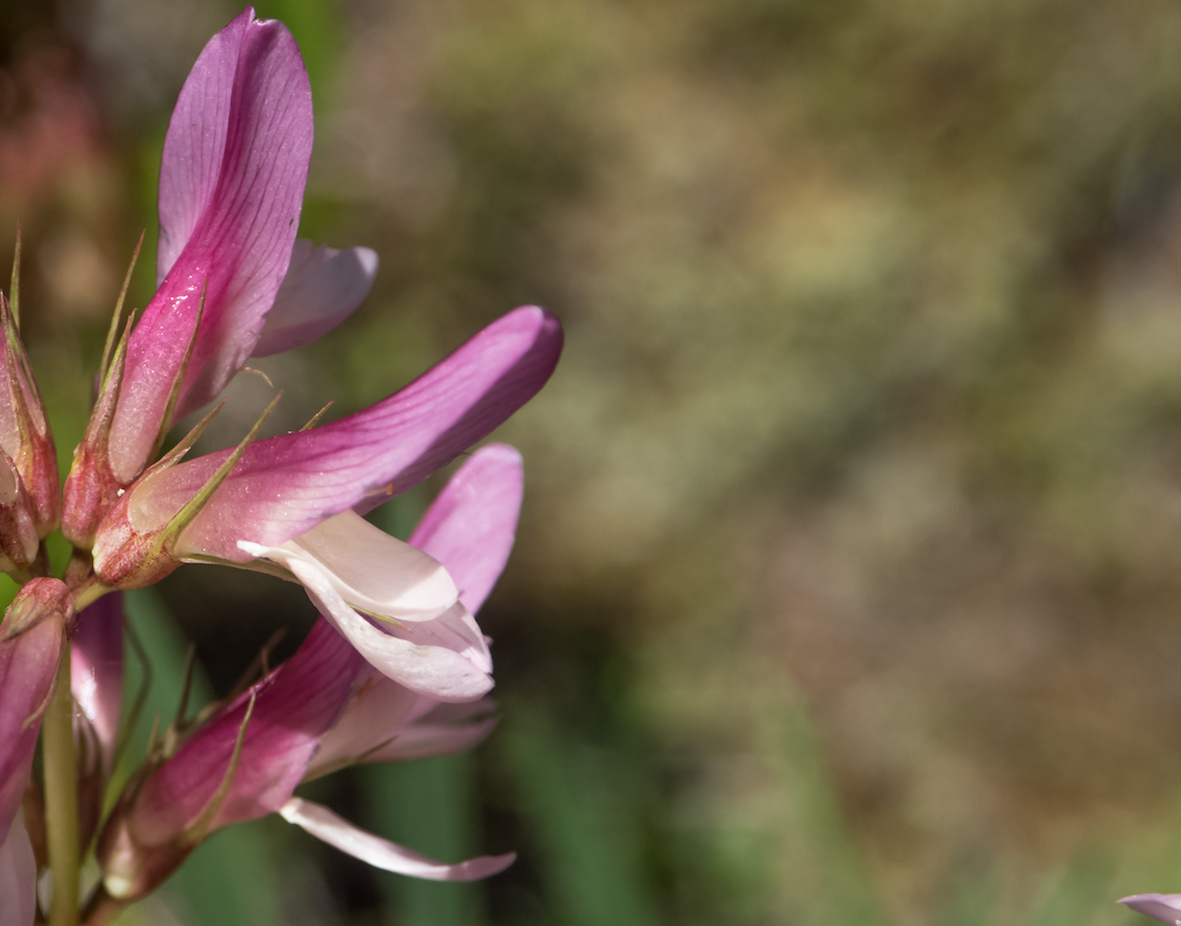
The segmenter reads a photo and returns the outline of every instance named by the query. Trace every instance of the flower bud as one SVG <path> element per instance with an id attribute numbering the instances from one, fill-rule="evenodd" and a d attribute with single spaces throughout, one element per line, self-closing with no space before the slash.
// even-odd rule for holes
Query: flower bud
<path id="1" fill-rule="evenodd" d="M 23 586 L 6 612 L 0 627 L 0 642 L 8 641 L 27 633 L 45 621 L 54 618 L 61 622 L 67 636 L 72 630 L 74 615 L 73 601 L 68 587 L 59 579 L 48 577 L 38 577 L 31 580 Z"/>
<path id="2" fill-rule="evenodd" d="M 34 507 L 10 457 L 0 449 L 0 571 L 16 575 L 25 574 L 38 553 L 39 541 L 34 514 Z"/>
<path id="3" fill-rule="evenodd" d="M 0 296 L 0 325 L 3 329 L 3 346 L 0 357 L 3 367 L 0 371 L 0 447 L 8 457 L 27 494 L 27 506 L 38 539 L 44 538 L 58 526 L 60 518 L 59 486 L 55 447 L 42 400 L 36 385 L 28 359 L 7 301 Z"/>

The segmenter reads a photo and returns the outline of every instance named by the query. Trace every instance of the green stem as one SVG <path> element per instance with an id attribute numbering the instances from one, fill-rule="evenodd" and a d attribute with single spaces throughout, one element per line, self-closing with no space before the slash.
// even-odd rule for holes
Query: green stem
<path id="1" fill-rule="evenodd" d="M 43 760 L 44 768 L 48 862 L 52 872 L 53 892 L 48 926 L 78 926 L 80 850 L 78 832 L 77 773 L 75 761 L 73 726 L 73 700 L 71 692 L 70 655 L 68 645 L 63 652 L 55 691 L 43 721 Z"/>

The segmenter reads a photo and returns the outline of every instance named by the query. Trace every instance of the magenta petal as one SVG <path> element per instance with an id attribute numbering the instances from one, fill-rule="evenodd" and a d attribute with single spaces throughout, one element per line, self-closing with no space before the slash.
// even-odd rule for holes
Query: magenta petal
<path id="1" fill-rule="evenodd" d="M 213 828 L 275 812 L 291 797 L 320 738 L 341 714 L 352 693 L 354 681 L 364 669 L 364 662 L 328 623 L 319 620 L 295 656 L 252 689 L 257 699 L 229 796 L 214 818 Z M 176 838 L 211 799 L 227 770 L 249 699 L 248 692 L 201 727 L 183 747 L 148 779 L 134 806 L 132 824 L 137 840 L 143 845 L 159 845 Z"/>
<path id="2" fill-rule="evenodd" d="M 181 558 L 200 554 L 243 563 L 252 558 L 237 547 L 240 539 L 275 547 L 302 534 L 334 514 L 352 508 L 362 512 L 411 487 L 487 435 L 540 389 L 555 368 L 563 340 L 558 320 L 541 309 L 527 306 L 502 317 L 414 382 L 378 405 L 322 427 L 261 441 L 251 446 L 237 467 L 181 537 L 175 553 Z M 133 530 L 145 532 L 160 526 L 186 503 L 227 456 L 228 451 L 191 461 L 149 476 L 127 491 L 125 516 L 118 505 L 107 521 L 126 516 Z M 95 553 L 96 567 L 102 574 L 104 527 L 100 527 Z"/>
<path id="3" fill-rule="evenodd" d="M 523 492 L 523 474 L 520 454 L 513 448 L 502 444 L 494 444 L 480 449 L 460 468 L 435 500 L 410 538 L 409 542 L 442 563 L 460 590 L 460 600 L 472 614 L 477 612 L 502 572 L 512 549 Z"/>
<path id="4" fill-rule="evenodd" d="M 1128 896 L 1117 901 L 1136 911 L 1173 926 L 1181 925 L 1181 894 L 1168 894 L 1151 893 Z"/>
<path id="5" fill-rule="evenodd" d="M 21 815 L 17 813 L 0 845 L 0 926 L 33 926 L 36 913 L 36 864 L 31 842 Z"/>
<path id="6" fill-rule="evenodd" d="M 54 684 L 63 642 L 63 626 L 60 617 L 42 621 L 21 635 L 0 644 L 0 832 L 7 832 L 18 809 L 28 780 L 41 721 L 40 711 L 45 705 Z"/>
<path id="7" fill-rule="evenodd" d="M 262 334 L 254 349 L 253 357 L 267 356 L 306 345 L 335 327 L 355 311 L 372 289 L 379 263 L 378 256 L 372 249 L 360 247 L 338 250 L 324 246 L 313 249 L 311 241 L 299 239 L 295 243 L 287 273 L 266 319 Z"/>
<path id="8" fill-rule="evenodd" d="M 323 806 L 298 798 L 293 798 L 279 811 L 285 820 L 301 827 L 311 834 L 346 853 L 381 869 L 420 878 L 439 881 L 470 881 L 490 876 L 504 870 L 516 859 L 515 853 L 498 856 L 483 856 L 452 865 L 439 862 L 359 829 Z"/>
<path id="9" fill-rule="evenodd" d="M 71 653 L 71 689 L 78 706 L 95 731 L 102 754 L 104 774 L 110 774 L 120 717 L 123 680 L 123 637 L 124 619 L 121 593 L 115 592 L 105 596 L 82 611 L 77 618 L 77 628 L 72 638 Z"/>
<path id="10" fill-rule="evenodd" d="M 114 473 L 126 483 L 140 472 L 156 437 L 173 379 L 178 371 L 205 292 L 200 328 L 176 413 L 178 418 L 213 398 L 251 354 L 288 266 L 297 228 L 310 157 L 313 131 L 310 85 L 296 43 L 282 22 L 255 19 L 249 7 L 211 40 L 198 59 L 180 95 L 166 137 L 160 187 L 159 288 L 132 335 L 122 393 L 112 429 L 111 446 Z"/>

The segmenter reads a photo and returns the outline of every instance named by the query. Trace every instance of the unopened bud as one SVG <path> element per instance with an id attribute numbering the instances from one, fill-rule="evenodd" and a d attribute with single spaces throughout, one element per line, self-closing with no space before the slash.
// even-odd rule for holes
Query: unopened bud
<path id="1" fill-rule="evenodd" d="M 68 587 L 59 579 L 48 577 L 36 577 L 23 586 L 6 612 L 0 627 L 0 641 L 10 640 L 26 633 L 48 619 L 55 618 L 61 621 L 67 633 L 72 629 L 74 614 L 73 601 Z"/>
<path id="2" fill-rule="evenodd" d="M 6 301 L 0 296 L 0 326 L 3 342 L 0 352 L 0 447 L 8 456 L 27 493 L 31 516 L 37 538 L 42 539 L 58 527 L 60 516 L 60 494 L 55 447 L 42 400 L 36 385 L 28 358 Z"/>
<path id="3" fill-rule="evenodd" d="M 0 450 L 0 571 L 23 576 L 36 556 L 40 544 L 34 514 L 34 508 L 18 472 L 7 454 Z"/>
<path id="4" fill-rule="evenodd" d="M 129 805 L 134 803 L 133 795 L 130 801 L 122 800 L 112 811 L 100 836 L 96 851 L 96 856 L 103 872 L 103 884 L 108 894 L 120 901 L 131 902 L 151 892 L 172 874 L 185 860 L 196 845 L 170 840 L 157 844 L 148 843 L 136 837 Z"/>

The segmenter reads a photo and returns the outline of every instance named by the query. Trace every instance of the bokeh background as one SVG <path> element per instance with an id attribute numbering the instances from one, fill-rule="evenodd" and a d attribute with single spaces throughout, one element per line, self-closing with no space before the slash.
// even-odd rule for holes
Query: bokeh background
<path id="1" fill-rule="evenodd" d="M 1161 0 L 276 0 L 258 12 L 286 20 L 303 48 L 315 92 L 318 133 L 300 234 L 338 247 L 367 243 L 382 255 L 377 288 L 352 320 L 313 346 L 259 366 L 284 393 L 276 428 L 299 426 L 330 397 L 339 415 L 384 397 L 513 305 L 540 302 L 564 319 L 569 346 L 553 382 L 496 436 L 520 446 L 528 463 L 526 505 L 514 559 L 480 620 L 495 640 L 501 727 L 467 757 L 341 772 L 307 791 L 370 829 L 445 859 L 517 849 L 519 862 L 482 885 L 432 885 L 371 871 L 273 818 L 217 834 L 164 891 L 125 914 L 120 924 L 503 926 L 1132 924 L 1113 899 L 1132 891 L 1181 890 L 1181 96 L 1181 6 Z M 65 460 L 81 433 L 105 325 L 139 231 L 148 233 L 131 300 L 141 307 L 152 294 L 157 167 L 171 103 L 202 44 L 239 10 L 224 1 L 63 0 L 5 4 L 0 13 L 0 254 L 24 224 L 23 322 Z M 252 575 L 192 566 L 129 603 L 154 667 L 150 713 L 174 711 L 187 639 L 196 641 L 202 695 L 225 692 L 276 628 L 290 629 L 278 655 L 292 651 L 314 616 L 299 589 Z M 234 444 L 273 392 L 262 378 L 244 373 L 210 443 Z M 380 524 L 404 537 L 441 483 L 438 478 L 378 511 Z"/>

